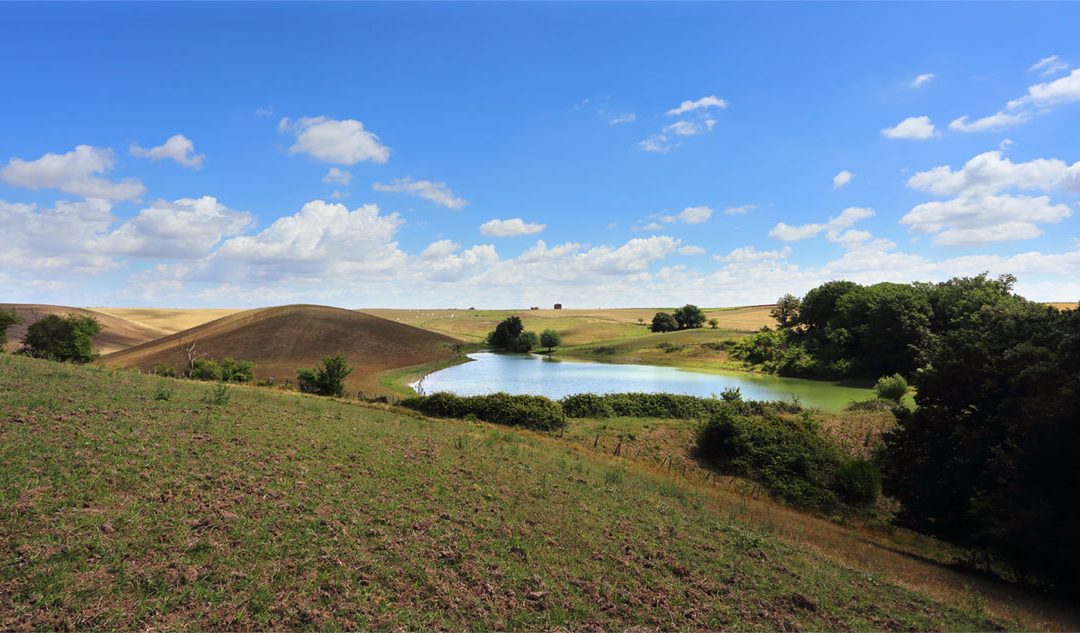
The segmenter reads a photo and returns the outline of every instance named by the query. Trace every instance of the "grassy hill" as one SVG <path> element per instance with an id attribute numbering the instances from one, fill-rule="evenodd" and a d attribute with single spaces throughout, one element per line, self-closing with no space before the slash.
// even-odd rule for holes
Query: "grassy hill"
<path id="1" fill-rule="evenodd" d="M 538 332 L 548 328 L 559 330 L 565 345 L 569 346 L 632 338 L 650 334 L 647 326 L 658 311 L 672 312 L 673 308 L 626 308 L 622 309 L 506 310 L 431 310 L 365 309 L 364 312 L 448 335 L 464 341 L 479 342 L 502 320 L 509 316 L 520 316 L 527 330 Z M 776 323 L 768 314 L 773 306 L 751 306 L 736 308 L 705 309 L 706 318 L 717 318 L 721 329 L 743 333 L 756 331 L 764 325 L 772 325 Z"/>
<path id="2" fill-rule="evenodd" d="M 0 364 L 0 628 L 193 629 L 221 628 L 598 629 L 811 629 L 902 630 L 1076 629 L 1071 611 L 926 561 L 897 538 L 841 526 L 629 458 L 610 456 L 610 445 L 592 449 L 590 421 L 562 438 L 467 422 L 425 419 L 400 411 L 249 387 L 233 387 L 226 404 L 209 404 L 211 385 L 4 355 Z"/>
<path id="3" fill-rule="evenodd" d="M 94 339 L 95 348 L 103 355 L 159 338 L 168 334 L 169 332 L 149 324 L 131 320 L 115 315 L 87 309 L 61 306 L 38 304 L 0 304 L 0 310 L 14 311 L 21 319 L 21 323 L 10 328 L 7 333 L 10 350 L 18 349 L 29 325 L 38 320 L 51 314 L 75 314 L 95 317 L 103 325 L 103 329 Z"/>
<path id="4" fill-rule="evenodd" d="M 260 379 L 273 377 L 277 382 L 294 381 L 296 369 L 315 365 L 325 356 L 341 353 L 347 357 L 353 369 L 346 382 L 347 389 L 372 394 L 386 392 L 379 382 L 379 375 L 389 370 L 450 360 L 457 355 L 453 348 L 457 341 L 443 335 L 358 312 L 322 306 L 295 305 L 245 311 L 227 316 L 105 357 L 104 362 L 110 367 L 138 367 L 146 371 L 159 364 L 169 365 L 181 370 L 187 365 L 186 357 L 178 346 L 179 341 L 196 341 L 199 350 L 218 360 L 229 357 L 255 362 L 255 376 Z"/>
<path id="5" fill-rule="evenodd" d="M 170 334 L 198 326 L 223 317 L 243 311 L 242 309 L 224 308 L 194 308 L 190 309 L 172 308 L 103 308 L 97 307 L 91 309 L 95 312 L 111 315 L 153 327 L 165 333 Z"/>

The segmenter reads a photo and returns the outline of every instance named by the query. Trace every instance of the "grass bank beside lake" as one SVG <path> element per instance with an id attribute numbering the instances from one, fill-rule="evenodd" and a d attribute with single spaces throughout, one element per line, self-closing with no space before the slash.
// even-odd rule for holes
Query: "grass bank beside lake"
<path id="1" fill-rule="evenodd" d="M 575 440 L 478 423 L 426 419 L 402 410 L 251 387 L 233 387 L 214 398 L 215 385 L 149 376 L 132 371 L 73 366 L 3 355 L 0 360 L 0 546 L 0 628 L 175 629 L 259 628 L 498 629 L 592 628 L 946 630 L 1073 628 L 1053 606 L 983 581 L 878 545 L 864 534 L 760 499 L 686 477 Z"/>

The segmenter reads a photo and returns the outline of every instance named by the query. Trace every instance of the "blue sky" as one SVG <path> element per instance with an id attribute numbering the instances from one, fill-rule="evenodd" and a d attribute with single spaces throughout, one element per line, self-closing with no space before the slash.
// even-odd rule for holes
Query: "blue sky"
<path id="1" fill-rule="evenodd" d="M 514 307 L 562 302 L 572 307 L 763 303 L 837 277 L 863 282 L 933 280 L 984 271 L 1017 273 L 1021 292 L 1039 300 L 1080 299 L 1080 6 L 1069 4 L 192 4 L 0 4 L 0 225 L 0 294 L 4 300 L 82 305 L 249 306 L 303 301 L 354 307 Z"/>

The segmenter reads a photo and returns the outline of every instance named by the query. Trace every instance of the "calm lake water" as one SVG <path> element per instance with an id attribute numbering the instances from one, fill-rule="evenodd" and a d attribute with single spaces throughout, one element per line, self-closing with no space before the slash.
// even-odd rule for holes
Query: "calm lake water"
<path id="1" fill-rule="evenodd" d="M 417 391 L 428 394 L 443 391 L 465 396 L 500 392 L 541 395 L 554 399 L 577 393 L 644 392 L 685 394 L 703 397 L 718 396 L 725 388 L 738 387 L 746 400 L 790 400 L 794 396 L 805 406 L 831 411 L 840 410 L 851 402 L 872 397 L 871 389 L 847 387 L 833 383 L 737 372 L 723 373 L 703 373 L 658 366 L 596 363 L 552 359 L 544 356 L 482 352 L 468 355 L 473 361 L 431 373 L 413 386 Z"/>

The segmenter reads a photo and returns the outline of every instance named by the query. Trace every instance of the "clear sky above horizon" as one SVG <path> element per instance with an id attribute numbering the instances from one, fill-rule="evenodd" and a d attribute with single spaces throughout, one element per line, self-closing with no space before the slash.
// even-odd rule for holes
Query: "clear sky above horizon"
<path id="1" fill-rule="evenodd" d="M 1016 274 L 1020 293 L 1037 300 L 1080 300 L 1080 5 L 1070 3 L 508 4 L 0 3 L 0 301 L 99 306 L 243 307 L 299 302 L 358 307 L 458 307 L 727 305 L 765 303 L 839 277 L 861 282 L 935 280 L 983 272 Z"/>

